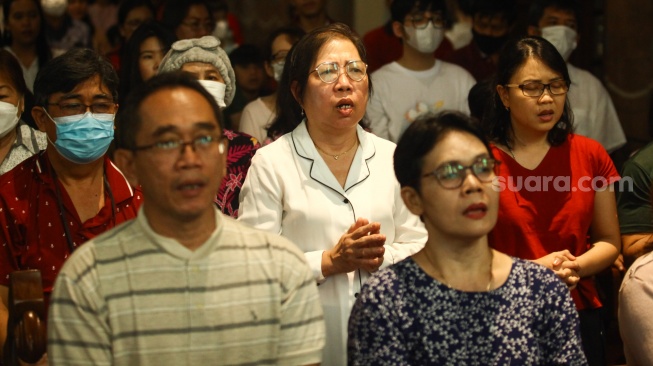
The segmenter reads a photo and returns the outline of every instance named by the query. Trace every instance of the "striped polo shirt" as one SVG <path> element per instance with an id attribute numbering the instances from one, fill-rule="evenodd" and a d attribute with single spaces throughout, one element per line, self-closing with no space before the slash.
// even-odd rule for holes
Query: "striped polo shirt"
<path id="1" fill-rule="evenodd" d="M 196 365 L 200 364 L 241 365 L 300 365 L 320 362 L 324 339 L 324 321 L 315 282 L 302 252 L 285 238 L 254 229 L 216 212 L 216 229 L 208 240 L 197 250 L 191 251 L 175 240 L 158 235 L 151 229 L 141 208 L 138 217 L 88 242 L 77 250 L 64 265 L 56 281 L 51 302 L 48 335 L 48 356 L 51 365 Z"/>

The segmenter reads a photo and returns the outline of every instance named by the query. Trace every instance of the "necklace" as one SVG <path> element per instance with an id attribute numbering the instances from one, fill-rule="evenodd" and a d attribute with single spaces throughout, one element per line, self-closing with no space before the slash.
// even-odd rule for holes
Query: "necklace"
<path id="1" fill-rule="evenodd" d="M 351 147 L 347 150 L 341 153 L 337 154 L 332 154 L 328 153 L 322 149 L 316 144 L 314 144 L 317 149 L 324 154 L 330 156 L 335 160 L 338 160 L 341 156 L 346 154 L 355 148 L 358 144 L 358 139 L 356 139 L 356 140 L 352 147 Z"/>
<path id="2" fill-rule="evenodd" d="M 508 149 L 510 154 L 515 161 L 516 161 L 516 158 L 512 149 L 509 145 L 506 145 L 506 146 Z"/>
<path id="3" fill-rule="evenodd" d="M 450 289 L 454 288 L 448 283 L 443 274 L 437 269 L 434 263 L 431 259 L 428 250 L 425 249 L 424 252 L 426 258 L 436 273 L 437 276 L 443 281 L 440 281 Z M 493 279 L 493 275 L 492 271 L 493 267 L 493 259 L 494 255 L 493 250 L 489 248 L 490 252 L 489 275 L 489 280 L 485 292 L 490 291 L 492 285 Z"/>

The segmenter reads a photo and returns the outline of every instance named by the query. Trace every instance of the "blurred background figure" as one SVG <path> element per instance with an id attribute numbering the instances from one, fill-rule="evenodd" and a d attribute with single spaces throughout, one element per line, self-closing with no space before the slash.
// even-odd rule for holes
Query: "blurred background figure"
<path id="1" fill-rule="evenodd" d="M 155 15 L 155 10 L 150 0 L 123 0 L 120 4 L 118 10 L 118 21 L 117 26 L 118 36 L 117 45 L 111 51 L 107 53 L 107 57 L 117 72 L 120 73 L 121 63 L 121 59 L 124 55 L 124 46 L 134 32 L 141 24 L 153 20 Z"/>
<path id="2" fill-rule="evenodd" d="M 307 33 L 316 28 L 332 23 L 333 21 L 328 15 L 326 9 L 327 0 L 289 0 L 290 6 L 290 12 L 293 25 L 301 28 Z"/>
<path id="3" fill-rule="evenodd" d="M 68 15 L 73 19 L 79 20 L 84 22 L 91 26 L 90 17 L 88 11 L 88 0 L 68 0 L 68 4 L 67 9 Z"/>
<path id="4" fill-rule="evenodd" d="M 267 79 L 267 76 L 264 71 L 264 58 L 260 50 L 257 46 L 250 44 L 244 44 L 234 50 L 229 56 L 230 61 L 235 73 L 236 81 L 236 86 L 234 98 L 231 104 L 224 111 L 226 128 L 238 131 L 242 112 L 246 105 L 262 95 L 266 95 L 271 92 L 265 88 Z"/>
<path id="5" fill-rule="evenodd" d="M 395 0 L 391 3 L 392 25 L 395 36 L 401 40 L 403 51 L 401 58 L 382 67 L 371 75 L 375 88 L 367 108 L 367 116 L 373 133 L 380 137 L 396 142 L 410 123 L 423 114 L 445 110 L 453 110 L 468 113 L 467 96 L 475 81 L 469 72 L 457 65 L 434 58 L 434 52 L 444 39 L 445 15 L 446 10 L 444 0 Z"/>
<path id="6" fill-rule="evenodd" d="M 496 71 L 499 52 L 508 39 L 517 19 L 517 0 L 493 0 L 491 1 L 474 1 L 472 9 L 472 29 L 473 39 L 468 45 L 453 52 L 449 55 L 445 56 L 445 60 L 461 66 L 471 73 L 477 81 L 491 77 Z"/>
<path id="7" fill-rule="evenodd" d="M 6 50 L 0 50 L 0 175 L 5 173 L 27 158 L 46 148 L 47 144 L 46 135 L 34 128 L 30 127 L 26 121 L 30 121 L 31 126 L 35 126 L 30 112 L 33 105 L 33 97 L 24 80 L 21 67 L 15 57 Z"/>
<path id="8" fill-rule="evenodd" d="M 653 344 L 651 340 L 653 336 L 653 322 L 650 316 L 653 305 L 653 253 L 649 252 L 638 258 L 631 266 L 624 277 L 619 294 L 619 302 L 618 315 L 620 332 L 623 342 L 625 356 L 628 366 L 647 366 L 653 364 Z"/>
<path id="9" fill-rule="evenodd" d="M 363 37 L 363 41 L 365 45 L 368 56 L 368 73 L 372 73 L 384 65 L 397 60 L 403 55 L 403 48 L 401 39 L 397 37 L 394 33 L 392 25 L 393 20 L 389 19 L 386 23 L 381 26 L 368 31 Z M 453 46 L 451 42 L 448 38 L 444 38 L 433 54 L 435 58 L 441 58 L 453 51 Z M 388 9 L 393 0 L 386 0 L 385 3 Z"/>
<path id="10" fill-rule="evenodd" d="M 271 94 L 257 98 L 246 105 L 242 112 L 240 123 L 240 131 L 251 135 L 264 145 L 272 141 L 267 135 L 268 128 L 276 117 L 277 90 L 271 93 Z M 287 54 L 295 43 L 305 34 L 300 28 L 290 27 L 285 27 L 276 30 L 271 35 L 266 47 L 264 64 L 266 73 L 268 77 L 273 78 L 278 85 L 281 79 L 285 64 Z"/>
<path id="11" fill-rule="evenodd" d="M 54 58 L 61 55 L 71 49 L 79 47 L 86 48 L 95 47 L 92 42 L 93 30 L 88 24 L 81 20 L 73 19 L 67 12 L 67 4 L 66 0 L 41 0 L 46 25 L 45 30 L 47 42 Z"/>
<path id="12" fill-rule="evenodd" d="M 124 58 L 121 63 L 119 97 L 123 102 L 131 90 L 157 74 L 160 62 L 175 40 L 174 34 L 158 22 L 152 21 L 142 24 L 134 31 L 124 47 Z"/>
<path id="13" fill-rule="evenodd" d="M 215 23 L 212 17 L 208 4 L 205 0 L 168 0 L 163 6 L 163 13 L 161 21 L 166 27 L 174 32 L 178 40 L 198 38 L 211 34 L 215 27 Z"/>
<path id="14" fill-rule="evenodd" d="M 208 4 L 215 22 L 215 26 L 212 35 L 219 39 L 221 43 L 220 45 L 228 54 L 244 42 L 240 24 L 236 15 L 230 12 L 226 0 L 208 0 Z"/>
<path id="15" fill-rule="evenodd" d="M 108 33 L 111 28 L 117 24 L 117 17 L 119 0 L 95 0 L 89 5 L 88 10 L 92 26 L 94 30 L 93 41 L 93 46 L 99 53 L 103 55 L 111 51 L 111 43 L 108 36 Z"/>
<path id="16" fill-rule="evenodd" d="M 20 64 L 25 82 L 29 90 L 33 91 L 34 82 L 39 69 L 52 58 L 51 52 L 46 40 L 45 31 L 45 22 L 43 12 L 41 8 L 39 0 L 5 0 L 2 4 L 3 15 L 4 19 L 4 30 L 2 34 L 2 47 L 16 57 Z"/>

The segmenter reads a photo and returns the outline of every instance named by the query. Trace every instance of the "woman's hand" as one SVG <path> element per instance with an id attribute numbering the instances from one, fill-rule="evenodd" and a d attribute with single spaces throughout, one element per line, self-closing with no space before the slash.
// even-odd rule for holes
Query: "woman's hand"
<path id="1" fill-rule="evenodd" d="M 332 248 L 323 252 L 322 259 L 322 272 L 325 277 L 339 273 L 347 273 L 355 270 L 359 268 L 369 272 L 374 272 L 380 267 L 384 260 L 383 256 L 385 251 L 384 244 L 386 239 L 385 235 L 380 234 L 380 223 L 376 222 L 370 223 L 367 219 L 359 218 L 342 236 L 337 244 Z"/>
<path id="2" fill-rule="evenodd" d="M 576 260 L 576 257 L 567 250 L 560 251 L 552 253 L 533 261 L 544 266 L 554 271 L 555 274 L 562 280 L 563 280 L 570 290 L 574 290 L 580 279 L 578 272 L 580 271 L 580 266 Z"/>

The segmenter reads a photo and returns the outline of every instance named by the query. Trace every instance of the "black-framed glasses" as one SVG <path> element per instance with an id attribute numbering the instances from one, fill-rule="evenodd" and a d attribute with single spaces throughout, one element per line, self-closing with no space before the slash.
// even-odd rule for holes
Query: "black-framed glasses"
<path id="1" fill-rule="evenodd" d="M 208 152 L 217 142 L 220 154 L 226 153 L 227 138 L 224 136 L 219 136 L 207 134 L 199 136 L 190 141 L 188 141 L 173 139 L 159 141 L 152 144 L 133 147 L 131 151 L 144 151 L 151 150 L 151 151 L 161 155 L 166 154 L 181 154 L 188 145 L 195 153 L 201 153 Z"/>
<path id="2" fill-rule="evenodd" d="M 334 62 L 325 62 L 318 65 L 312 72 L 316 72 L 319 78 L 326 83 L 333 83 L 337 81 L 341 73 L 341 66 Z M 345 63 L 344 70 L 349 78 L 354 81 L 361 81 L 366 77 L 367 64 L 359 60 L 352 60 Z"/>
<path id="3" fill-rule="evenodd" d="M 56 103 L 47 103 L 47 105 L 54 105 L 58 106 L 64 116 L 70 116 L 84 114 L 89 110 L 94 114 L 113 114 L 115 111 L 116 103 L 110 102 L 96 102 L 89 105 L 77 102 L 71 101 L 63 101 Z"/>
<path id="4" fill-rule="evenodd" d="M 440 29 L 445 27 L 446 23 L 444 17 L 440 14 L 436 13 L 429 17 L 425 16 L 422 12 L 422 14 L 411 15 L 410 20 L 414 28 L 419 29 L 425 29 L 428 25 L 430 21 L 434 27 Z"/>
<path id="5" fill-rule="evenodd" d="M 480 157 L 469 166 L 464 166 L 459 163 L 453 162 L 442 165 L 431 172 L 423 175 L 425 177 L 434 176 L 441 186 L 446 189 L 456 189 L 462 186 L 463 181 L 466 179 L 468 169 L 480 181 L 484 183 L 491 182 L 496 175 L 495 169 L 500 163 L 499 161 L 489 157 Z"/>
<path id="6" fill-rule="evenodd" d="M 539 82 L 532 82 L 521 84 L 505 84 L 504 87 L 516 87 L 521 89 L 524 96 L 533 97 L 539 97 L 543 94 L 545 89 L 547 89 L 551 95 L 561 95 L 567 93 L 569 89 L 569 83 L 565 80 L 557 80 L 550 83 L 546 84 Z"/>

